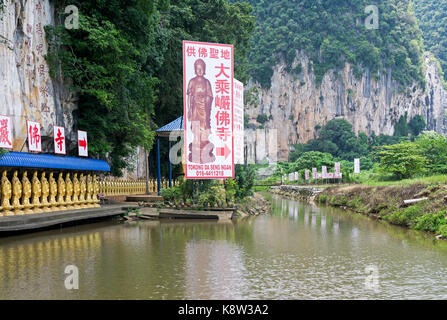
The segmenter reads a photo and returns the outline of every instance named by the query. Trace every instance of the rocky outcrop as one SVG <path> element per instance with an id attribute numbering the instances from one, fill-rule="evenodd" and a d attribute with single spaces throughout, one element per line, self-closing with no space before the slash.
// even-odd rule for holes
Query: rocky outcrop
<path id="1" fill-rule="evenodd" d="M 48 51 L 47 36 L 44 29 L 45 25 L 54 25 L 54 9 L 48 0 L 6 0 L 0 23 L 0 114 L 11 116 L 13 124 L 14 151 L 27 151 L 26 136 L 26 120 L 38 121 L 41 125 L 42 143 L 42 152 L 53 152 L 53 125 L 65 126 L 67 142 L 67 149 L 76 148 L 76 132 L 74 132 L 74 121 L 73 112 L 76 108 L 75 95 L 63 81 L 59 79 L 55 80 L 50 77 L 48 64 L 44 58 Z"/>
<path id="2" fill-rule="evenodd" d="M 270 89 L 263 89 L 251 81 L 246 89 L 255 95 L 251 105 L 246 105 L 246 114 L 250 117 L 249 125 L 246 129 L 246 150 L 248 162 L 259 162 L 266 158 L 270 159 L 275 156 L 271 153 L 277 152 L 278 161 L 287 160 L 292 145 L 305 142 L 316 137 L 316 125 L 322 126 L 333 118 L 344 118 L 352 123 L 356 133 L 361 132 L 393 135 L 394 125 L 407 111 L 409 119 L 418 114 L 424 115 L 427 120 L 427 129 L 446 134 L 447 126 L 444 115 L 447 104 L 447 96 L 437 69 L 437 65 L 430 57 L 429 53 L 425 54 L 426 84 L 425 90 L 415 84 L 401 92 L 398 85 L 391 77 L 391 70 L 380 74 L 376 80 L 367 69 L 359 79 L 355 77 L 352 67 L 347 63 L 341 72 L 330 71 L 323 78 L 321 85 L 317 85 L 310 61 L 304 53 L 298 53 L 291 69 L 301 64 L 302 72 L 296 76 L 285 71 L 285 65 L 275 65 Z M 267 115 L 268 121 L 263 125 L 265 129 L 257 129 L 260 125 L 256 120 L 261 113 Z M 271 136 L 276 133 L 277 137 L 277 148 L 271 145 Z"/>

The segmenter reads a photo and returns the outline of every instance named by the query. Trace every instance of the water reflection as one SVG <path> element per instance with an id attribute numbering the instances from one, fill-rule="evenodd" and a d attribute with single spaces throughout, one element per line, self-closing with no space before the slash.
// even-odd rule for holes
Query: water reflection
<path id="1" fill-rule="evenodd" d="M 273 197 L 272 215 L 229 222 L 197 221 L 142 221 L 126 224 L 110 221 L 0 239 L 0 299 L 308 299 L 417 298 L 426 299 L 447 297 L 447 242 L 434 241 L 433 236 L 377 222 L 354 213 Z M 65 267 L 71 264 L 78 266 L 80 279 L 79 290 L 68 291 L 64 288 Z M 365 269 L 369 266 L 377 267 L 379 275 L 379 288 L 377 292 L 365 288 Z"/>

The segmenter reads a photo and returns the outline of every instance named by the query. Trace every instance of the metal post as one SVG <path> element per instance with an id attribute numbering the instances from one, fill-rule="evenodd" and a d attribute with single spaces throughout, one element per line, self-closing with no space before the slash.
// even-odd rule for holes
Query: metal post
<path id="1" fill-rule="evenodd" d="M 159 138 L 158 135 L 156 140 L 157 142 L 157 166 L 158 180 L 157 187 L 158 195 L 160 195 L 161 185 L 161 176 L 160 159 L 160 145 Z"/>
<path id="2" fill-rule="evenodd" d="M 169 158 L 169 188 L 173 187 L 172 186 L 172 166 L 170 156 Z M 169 139 L 169 152 L 171 149 L 171 142 Z"/>

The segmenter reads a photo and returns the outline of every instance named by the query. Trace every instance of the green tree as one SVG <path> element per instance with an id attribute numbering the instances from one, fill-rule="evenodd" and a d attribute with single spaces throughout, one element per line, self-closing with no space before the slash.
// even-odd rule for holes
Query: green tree
<path id="1" fill-rule="evenodd" d="M 425 156 L 427 158 L 427 162 L 426 166 L 430 174 L 447 174 L 447 139 L 443 135 L 432 132 L 425 132 L 416 138 L 415 142 L 420 150 L 420 154 Z"/>
<path id="2" fill-rule="evenodd" d="M 121 175 L 122 171 L 128 164 L 127 157 L 131 155 L 138 145 L 150 150 L 154 138 L 153 127 L 151 119 L 154 111 L 157 79 L 149 72 L 155 39 L 153 30 L 158 22 L 158 9 L 166 2 L 147 0 L 113 0 L 105 1 L 57 0 L 55 1 L 56 12 L 62 13 L 56 18 L 58 22 L 56 27 L 46 27 L 49 38 L 49 51 L 47 58 L 51 67 L 51 75 L 57 79 L 61 71 L 64 78 L 69 78 L 78 96 L 77 122 L 74 129 L 88 130 L 89 140 L 89 151 L 92 156 L 109 160 L 113 175 Z M 63 24 L 65 18 L 63 12 L 66 5 L 76 5 L 79 9 L 79 29 L 66 29 Z"/>
<path id="3" fill-rule="evenodd" d="M 417 174 L 424 172 L 424 167 L 427 162 L 427 158 L 421 154 L 421 150 L 417 144 L 410 142 L 405 142 L 394 145 L 388 146 L 383 146 L 378 149 L 376 155 L 379 159 L 379 170 L 384 174 L 392 174 L 399 179 L 409 178 Z"/>
<path id="4" fill-rule="evenodd" d="M 417 115 L 413 117 L 408 124 L 409 131 L 411 132 L 412 137 L 416 137 L 424 130 L 426 126 L 426 122 L 424 116 L 418 115 Z"/>
<path id="5" fill-rule="evenodd" d="M 394 129 L 394 136 L 401 137 L 408 137 L 409 131 L 407 120 L 407 113 L 405 113 L 405 115 L 400 117 L 398 122 L 395 124 Z"/>

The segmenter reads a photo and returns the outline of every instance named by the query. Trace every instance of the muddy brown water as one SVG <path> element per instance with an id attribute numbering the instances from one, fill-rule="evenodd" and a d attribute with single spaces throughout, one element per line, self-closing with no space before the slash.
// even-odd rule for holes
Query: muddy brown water
<path id="1" fill-rule="evenodd" d="M 271 215 L 229 222 L 195 221 L 140 221 L 133 223 L 123 223 L 111 220 L 85 225 L 9 237 L 0 239 L 0 299 L 447 299 L 447 242 L 435 241 L 434 236 L 393 226 L 341 210 L 317 206 L 273 196 L 273 209 Z M 65 283 L 75 275 L 65 269 L 74 265 L 78 271 L 78 289 L 67 290 Z"/>

